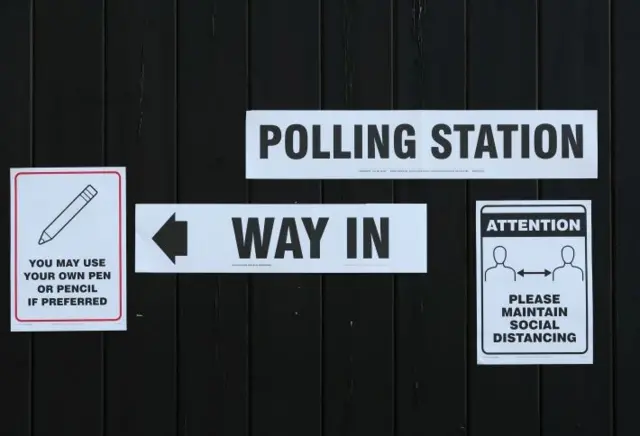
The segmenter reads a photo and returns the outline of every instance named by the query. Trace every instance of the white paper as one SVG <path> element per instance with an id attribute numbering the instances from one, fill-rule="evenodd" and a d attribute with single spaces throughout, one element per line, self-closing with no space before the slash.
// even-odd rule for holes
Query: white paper
<path id="1" fill-rule="evenodd" d="M 592 242 L 591 223 L 591 202 L 569 200 L 541 201 L 478 201 L 476 208 L 477 318 L 477 358 L 479 364 L 499 365 L 520 364 L 593 364 Z"/>
<path id="2" fill-rule="evenodd" d="M 252 179 L 593 179 L 598 177 L 598 149 L 597 110 L 505 110 L 495 111 L 431 110 L 419 111 L 397 110 L 327 111 L 311 110 L 254 110 L 246 112 L 246 178 Z M 375 150 L 376 133 L 387 142 L 389 156 L 369 155 L 370 146 Z M 357 150 L 362 142 L 360 157 Z"/>
<path id="3" fill-rule="evenodd" d="M 136 272 L 157 273 L 425 273 L 427 269 L 427 219 L 426 204 L 283 204 L 275 205 L 241 204 L 136 204 Z M 244 226 L 250 217 L 257 218 L 262 230 L 268 217 L 274 218 L 273 230 L 268 251 L 264 257 L 258 256 L 254 246 L 248 258 L 241 258 L 232 219 L 241 219 Z M 175 257 L 175 264 L 153 239 L 155 235 L 174 214 L 177 222 L 187 223 L 187 234 L 186 253 Z M 373 218 L 382 236 L 381 218 L 388 218 L 388 257 L 377 252 L 374 245 L 370 257 L 365 257 L 362 218 Z M 300 244 L 300 258 L 294 258 L 294 251 L 285 251 L 283 258 L 277 258 L 276 254 L 282 223 L 285 218 L 293 219 Z M 303 217 L 310 219 L 315 226 L 321 217 L 328 220 L 318 246 L 318 258 L 313 258 L 311 241 L 302 222 Z M 351 216 L 358 225 L 356 258 L 348 258 L 347 220 Z M 291 229 L 285 229 L 284 241 L 292 242 Z M 245 235 L 244 227 L 240 235 Z"/>
<path id="4" fill-rule="evenodd" d="M 95 168 L 15 168 L 10 170 L 11 203 L 11 331 L 126 331 L 126 173 L 125 168 L 99 167 Z"/>

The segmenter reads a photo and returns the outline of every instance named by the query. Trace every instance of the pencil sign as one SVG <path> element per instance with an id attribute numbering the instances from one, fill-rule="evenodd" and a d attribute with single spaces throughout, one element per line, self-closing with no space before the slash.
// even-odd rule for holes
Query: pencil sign
<path id="1" fill-rule="evenodd" d="M 246 112 L 246 178 L 251 179 L 593 179 L 598 177 L 597 138 L 597 111 L 593 110 L 411 111 L 254 110 Z"/>
<path id="2" fill-rule="evenodd" d="M 81 191 L 49 224 L 42 232 L 39 239 L 38 244 L 42 245 L 52 240 L 81 212 L 98 193 L 96 189 L 91 185 L 87 185 L 86 188 Z"/>
<path id="3" fill-rule="evenodd" d="M 516 364 L 593 364 L 593 339 L 591 201 L 477 201 L 476 220 L 477 304 L 478 364 L 501 365 Z"/>
<path id="4" fill-rule="evenodd" d="M 18 168 L 10 170 L 11 203 L 11 331 L 111 331 L 126 330 L 126 184 L 124 168 L 101 167 L 97 168 Z"/>
<path id="5" fill-rule="evenodd" d="M 145 273 L 425 273 L 427 269 L 427 208 L 425 204 L 293 204 L 266 205 L 250 204 L 137 204 L 136 209 L 136 272 Z"/>

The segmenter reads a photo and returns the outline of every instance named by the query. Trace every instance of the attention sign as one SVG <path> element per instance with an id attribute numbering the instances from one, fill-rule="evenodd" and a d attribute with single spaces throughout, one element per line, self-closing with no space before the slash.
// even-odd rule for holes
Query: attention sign
<path id="1" fill-rule="evenodd" d="M 476 219 L 477 265 L 477 305 L 478 363 L 484 364 L 593 364 L 593 334 L 591 201 L 562 200 L 558 201 L 477 201 Z"/>

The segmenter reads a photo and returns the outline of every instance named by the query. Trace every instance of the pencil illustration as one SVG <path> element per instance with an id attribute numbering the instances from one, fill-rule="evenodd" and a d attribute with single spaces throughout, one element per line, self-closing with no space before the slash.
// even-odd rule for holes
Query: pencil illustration
<path id="1" fill-rule="evenodd" d="M 54 239 L 89 203 L 97 195 L 98 191 L 91 185 L 87 185 L 58 215 L 43 231 L 40 236 L 38 244 L 42 245 Z"/>

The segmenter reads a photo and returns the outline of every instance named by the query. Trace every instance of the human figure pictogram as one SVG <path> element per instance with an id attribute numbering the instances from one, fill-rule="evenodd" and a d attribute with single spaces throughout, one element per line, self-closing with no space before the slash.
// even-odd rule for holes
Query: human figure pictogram
<path id="1" fill-rule="evenodd" d="M 493 258 L 495 262 L 495 265 L 486 269 L 484 273 L 484 280 L 486 281 L 490 277 L 494 280 L 511 280 L 516 281 L 516 270 L 505 264 L 507 257 L 507 251 L 505 247 L 501 246 L 496 246 L 493 251 Z"/>
<path id="2" fill-rule="evenodd" d="M 563 261 L 563 265 L 558 267 L 553 270 L 552 276 L 552 280 L 561 279 L 559 278 L 565 279 L 566 278 L 570 279 L 579 277 L 580 281 L 584 281 L 584 272 L 581 268 L 572 264 L 575 258 L 575 252 L 574 247 L 566 245 L 561 250 L 561 257 Z"/>

